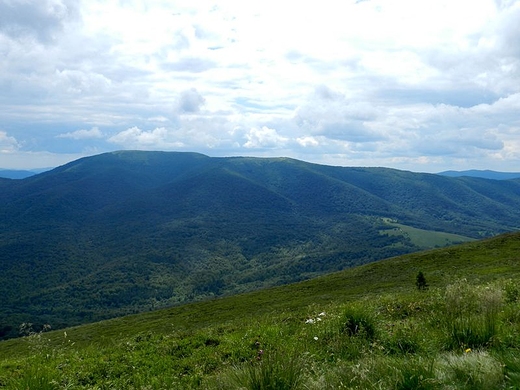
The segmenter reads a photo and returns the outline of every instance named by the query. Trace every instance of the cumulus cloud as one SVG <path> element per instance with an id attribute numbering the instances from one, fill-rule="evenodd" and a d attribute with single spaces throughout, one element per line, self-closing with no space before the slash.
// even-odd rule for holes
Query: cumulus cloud
<path id="1" fill-rule="evenodd" d="M 264 126 L 261 128 L 251 128 L 245 136 L 247 140 L 243 146 L 249 149 L 261 149 L 266 148 L 273 149 L 282 148 L 290 140 L 286 137 L 282 136 L 274 129 Z"/>
<path id="2" fill-rule="evenodd" d="M 97 138 L 102 138 L 103 136 L 102 132 L 100 131 L 98 127 L 93 127 L 89 130 L 87 130 L 81 129 L 76 131 L 64 133 L 58 135 L 57 138 L 65 138 L 77 140 L 81 140 Z"/>
<path id="3" fill-rule="evenodd" d="M 132 127 L 117 134 L 109 138 L 108 141 L 112 143 L 117 144 L 126 148 L 145 149 L 154 149 L 182 147 L 183 143 L 179 141 L 171 140 L 171 137 L 167 129 L 163 127 L 159 127 L 149 131 L 142 130 L 137 127 Z"/>
<path id="4" fill-rule="evenodd" d="M 296 139 L 296 141 L 300 146 L 305 147 L 314 147 L 319 145 L 319 142 L 317 138 L 316 137 L 308 136 L 304 136 Z"/>
<path id="5" fill-rule="evenodd" d="M 13 152 L 19 149 L 20 145 L 17 140 L 13 137 L 12 136 L 8 136 L 6 132 L 0 130 L 0 152 L 2 153 L 6 153 Z"/>
<path id="6" fill-rule="evenodd" d="M 95 94 L 105 93 L 111 85 L 111 80 L 101 74 L 94 72 L 87 72 L 80 70 L 62 69 L 64 70 L 56 70 L 55 74 L 56 86 L 60 90 L 70 94 L 80 94 L 84 93 Z"/>

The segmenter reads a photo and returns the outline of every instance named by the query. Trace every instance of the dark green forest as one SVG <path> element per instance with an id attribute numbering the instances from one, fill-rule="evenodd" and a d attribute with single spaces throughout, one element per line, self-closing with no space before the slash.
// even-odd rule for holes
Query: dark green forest
<path id="1" fill-rule="evenodd" d="M 520 180 L 492 180 L 468 177 L 447 177 L 381 168 L 352 168 L 323 166 L 285 158 L 215 158 L 193 153 L 124 151 L 104 154 L 75 161 L 50 171 L 20 180 L 0 179 L 0 338 L 16 337 L 20 323 L 31 322 L 36 327 L 48 324 L 58 328 L 175 305 L 290 283 L 386 258 L 438 246 L 476 239 L 518 229 L 520 218 Z"/>

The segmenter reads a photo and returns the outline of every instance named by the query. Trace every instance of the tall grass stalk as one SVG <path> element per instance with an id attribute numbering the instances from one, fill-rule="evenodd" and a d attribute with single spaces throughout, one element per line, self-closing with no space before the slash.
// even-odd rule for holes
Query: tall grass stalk
<path id="1" fill-rule="evenodd" d="M 238 388 L 242 388 L 250 390 L 293 390 L 302 389 L 304 384 L 305 364 L 303 359 L 299 356 L 295 354 L 286 354 L 275 351 L 263 354 L 260 359 L 246 364 L 244 367 L 237 369 L 232 377 L 232 383 Z"/>
<path id="2" fill-rule="evenodd" d="M 504 378 L 502 365 L 498 360 L 491 356 L 486 352 L 469 352 L 471 353 L 456 354 L 452 353 L 445 356 L 439 360 L 438 369 L 439 375 L 444 383 L 450 383 L 453 388 L 457 389 L 480 390 L 486 390 L 503 388 Z"/>
<path id="3" fill-rule="evenodd" d="M 448 335 L 447 345 L 449 349 L 458 348 L 477 348 L 484 347 L 492 343 L 497 333 L 498 318 L 502 304 L 502 290 L 491 286 L 473 286 L 468 284 L 466 280 L 462 280 L 457 283 L 447 287 L 445 297 L 446 307 L 445 324 Z"/>
<path id="4" fill-rule="evenodd" d="M 374 339 L 377 335 L 377 320 L 373 312 L 357 306 L 348 307 L 343 316 L 342 332 L 348 336 L 355 336 L 365 338 L 368 340 Z"/>
<path id="5" fill-rule="evenodd" d="M 34 366 L 26 367 L 21 376 L 8 382 L 7 388 L 14 390 L 26 390 L 30 389 L 47 390 L 56 390 L 60 388 L 58 384 L 58 377 L 56 373 L 50 371 L 46 366 L 35 365 Z"/>
<path id="6" fill-rule="evenodd" d="M 510 389 L 520 389 L 520 358 L 519 354 L 512 351 L 507 351 L 500 356 L 504 372 L 505 379 Z"/>

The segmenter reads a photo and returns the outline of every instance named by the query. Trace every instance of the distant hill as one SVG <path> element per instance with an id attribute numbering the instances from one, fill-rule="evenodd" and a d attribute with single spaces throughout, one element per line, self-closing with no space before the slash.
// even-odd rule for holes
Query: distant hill
<path id="1" fill-rule="evenodd" d="M 12 337 L 21 322 L 50 323 L 56 328 L 208 298 L 293 282 L 389 257 L 516 230 L 520 227 L 520 180 L 501 181 L 467 177 L 454 178 L 382 168 L 349 168 L 318 165 L 287 158 L 214 158 L 194 153 L 123 151 L 84 158 L 46 172 L 20 180 L 0 180 L 0 322 L 0 337 Z"/>
<path id="2" fill-rule="evenodd" d="M 488 179 L 501 180 L 506 180 L 520 178 L 520 172 L 500 172 L 489 170 L 468 170 L 464 171 L 448 171 L 440 172 L 439 175 L 451 177 L 460 177 L 464 176 L 471 177 L 476 177 Z"/>
<path id="3" fill-rule="evenodd" d="M 0 169 L 0 178 L 17 179 L 23 179 L 46 171 L 50 169 L 22 170 L 21 170 Z"/>

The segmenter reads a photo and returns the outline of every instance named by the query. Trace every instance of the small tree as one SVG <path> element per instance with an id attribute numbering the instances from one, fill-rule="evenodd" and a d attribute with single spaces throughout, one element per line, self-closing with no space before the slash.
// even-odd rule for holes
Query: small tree
<path id="1" fill-rule="evenodd" d="M 418 290 L 424 290 L 428 289 L 428 284 L 424 275 L 422 271 L 419 271 L 416 278 L 416 285 Z"/>

